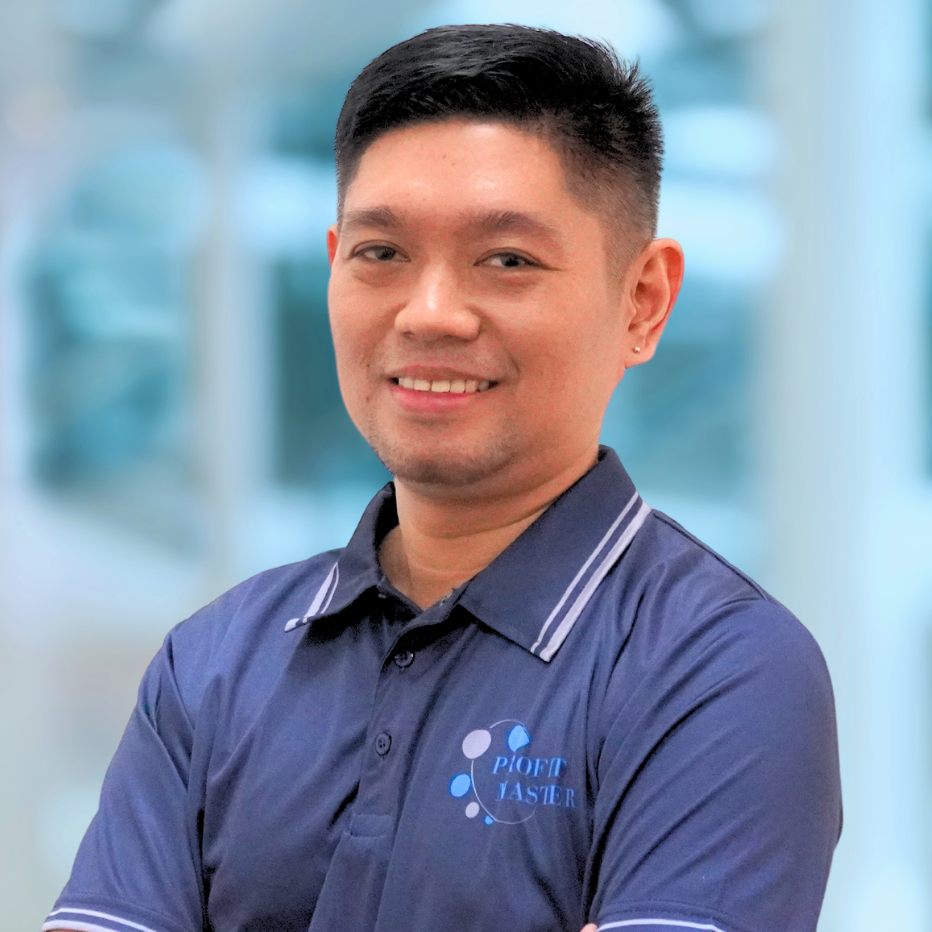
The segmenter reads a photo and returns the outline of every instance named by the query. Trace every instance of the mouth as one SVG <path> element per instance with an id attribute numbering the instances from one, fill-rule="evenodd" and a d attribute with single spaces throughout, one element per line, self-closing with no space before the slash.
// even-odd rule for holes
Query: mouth
<path id="1" fill-rule="evenodd" d="M 426 393 L 445 394 L 468 394 L 486 391 L 495 386 L 496 382 L 491 380 L 457 379 L 429 380 L 406 377 L 389 378 L 389 381 L 405 389 Z"/>

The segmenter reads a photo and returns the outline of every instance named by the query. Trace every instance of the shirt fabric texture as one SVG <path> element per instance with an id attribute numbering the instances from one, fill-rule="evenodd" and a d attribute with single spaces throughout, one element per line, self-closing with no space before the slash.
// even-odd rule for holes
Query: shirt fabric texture
<path id="1" fill-rule="evenodd" d="M 813 932 L 842 818 L 832 689 L 821 653 L 805 627 L 754 583 L 640 498 L 614 452 L 602 447 L 599 462 L 479 575 L 423 612 L 394 590 L 379 568 L 377 546 L 397 520 L 391 483 L 372 500 L 347 548 L 260 574 L 228 592 L 171 631 L 145 675 L 136 707 L 104 782 L 100 808 L 81 846 L 70 880 L 42 929 L 93 932 L 578 932 L 586 922 L 634 932 Z"/>

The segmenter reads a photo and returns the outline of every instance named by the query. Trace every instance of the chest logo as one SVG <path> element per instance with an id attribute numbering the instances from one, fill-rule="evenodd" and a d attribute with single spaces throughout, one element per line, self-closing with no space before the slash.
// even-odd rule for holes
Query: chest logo
<path id="1" fill-rule="evenodd" d="M 472 820 L 483 813 L 485 824 L 519 824 L 528 820 L 544 807 L 576 808 L 576 789 L 564 784 L 569 762 L 563 757 L 541 754 L 532 748 L 533 740 L 526 726 L 517 720 L 502 720 L 486 728 L 470 731 L 462 741 L 462 752 L 468 763 L 468 772 L 460 772 L 449 783 L 449 794 L 456 799 L 470 798 L 465 807 L 465 815 Z"/>

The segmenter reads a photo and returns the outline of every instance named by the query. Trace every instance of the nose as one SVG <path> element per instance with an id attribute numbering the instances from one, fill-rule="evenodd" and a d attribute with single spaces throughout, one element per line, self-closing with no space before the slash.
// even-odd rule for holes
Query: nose
<path id="1" fill-rule="evenodd" d="M 407 300 L 395 317 L 395 331 L 407 338 L 430 342 L 451 338 L 456 340 L 469 341 L 477 338 L 481 329 L 481 317 L 470 307 L 461 281 L 455 270 L 441 263 L 426 265 L 415 280 Z"/>

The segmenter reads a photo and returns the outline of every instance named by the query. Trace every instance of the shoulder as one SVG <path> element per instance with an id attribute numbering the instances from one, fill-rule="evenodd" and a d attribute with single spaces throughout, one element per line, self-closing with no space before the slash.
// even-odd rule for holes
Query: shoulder
<path id="1" fill-rule="evenodd" d="M 657 703 L 663 695 L 673 700 L 673 707 L 704 701 L 714 694 L 722 701 L 740 697 L 742 702 L 779 702 L 784 709 L 803 706 L 822 712 L 827 720 L 834 718 L 832 692 L 826 664 L 817 643 L 805 626 L 785 607 L 752 580 L 664 514 L 653 512 L 638 534 L 622 562 L 631 561 L 614 584 L 616 605 L 603 632 L 605 654 L 614 657 L 605 690 L 609 708 L 624 704 L 634 682 L 644 686 L 644 696 Z"/>
<path id="2" fill-rule="evenodd" d="M 757 583 L 664 513 L 654 510 L 631 545 L 632 559 L 640 565 L 635 570 L 646 584 L 667 588 L 672 585 L 679 599 L 696 606 L 700 610 L 708 610 L 719 600 L 745 600 L 750 602 L 761 601 L 775 605 L 779 604 Z"/>
<path id="3" fill-rule="evenodd" d="M 265 658 L 274 662 L 278 655 L 291 649 L 295 640 L 285 635 L 285 626 L 292 617 L 303 614 L 342 551 L 335 550 L 319 554 L 306 560 L 264 571 L 233 587 L 177 625 L 169 632 L 150 672 L 159 667 L 172 678 L 181 699 L 193 721 L 207 686 L 218 678 L 241 678 L 262 667 Z"/>
<path id="4" fill-rule="evenodd" d="M 796 646 L 799 651 L 821 655 L 814 639 L 799 619 L 758 584 L 665 514 L 654 511 L 632 546 L 632 557 L 641 564 L 635 570 L 639 585 L 642 617 L 674 639 L 681 637 L 699 640 L 728 638 L 729 634 L 757 643 L 759 647 Z"/>
<path id="5" fill-rule="evenodd" d="M 599 656 L 610 655 L 592 695 L 596 712 L 588 752 L 596 794 L 595 826 L 606 840 L 593 909 L 602 924 L 655 910 L 683 909 L 681 926 L 697 915 L 729 917 L 742 927 L 787 928 L 787 916 L 800 916 L 801 902 L 817 914 L 831 857 L 841 826 L 841 799 L 833 697 L 827 669 L 815 640 L 795 616 L 750 579 L 663 514 L 652 513 L 611 576 L 615 605 L 605 603 Z M 721 882 L 709 886 L 710 871 Z"/>

